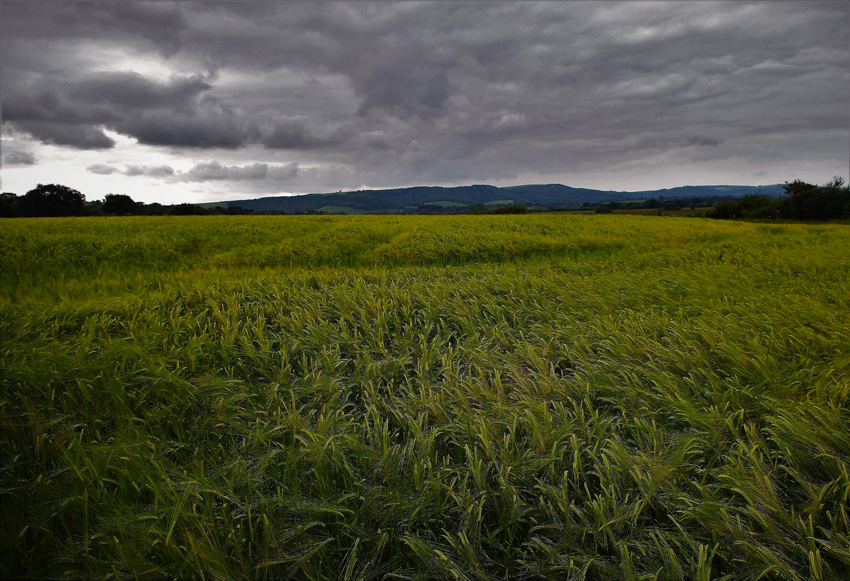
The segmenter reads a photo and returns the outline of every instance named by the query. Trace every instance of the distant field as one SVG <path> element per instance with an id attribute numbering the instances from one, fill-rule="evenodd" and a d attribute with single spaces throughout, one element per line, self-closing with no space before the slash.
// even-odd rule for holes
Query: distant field
<path id="1" fill-rule="evenodd" d="M 706 212 L 710 211 L 713 207 L 698 207 L 692 210 L 689 206 L 678 210 L 664 210 L 647 208 L 621 209 L 612 210 L 611 214 L 628 215 L 657 216 L 662 215 L 666 217 L 682 217 L 696 215 L 704 216 Z M 560 213 L 571 214 L 583 214 L 588 215 L 596 213 L 594 208 L 581 210 L 566 210 Z"/>
<path id="2" fill-rule="evenodd" d="M 850 568 L 850 227 L 840 225 L 758 224 L 656 216 L 530 214 L 433 216 L 242 216 L 51 219 L 0 220 L 0 577 L 163 577 L 339 579 L 843 579 Z"/>
<path id="3" fill-rule="evenodd" d="M 321 207 L 318 211 L 328 213 L 338 213 L 349 214 L 354 212 L 354 208 L 350 207 L 342 206 L 332 206 L 328 205 L 330 206 L 325 206 Z"/>
<path id="4" fill-rule="evenodd" d="M 457 207 L 455 208 L 467 207 L 467 205 L 461 203 L 449 201 L 434 201 L 432 202 L 425 202 L 424 206 L 425 205 L 430 205 L 444 207 Z"/>

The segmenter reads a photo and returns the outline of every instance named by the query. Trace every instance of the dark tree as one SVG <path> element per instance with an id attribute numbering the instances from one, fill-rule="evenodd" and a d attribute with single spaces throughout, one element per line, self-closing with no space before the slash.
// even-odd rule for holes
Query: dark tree
<path id="1" fill-rule="evenodd" d="M 751 193 L 740 197 L 737 202 L 737 209 L 742 216 L 762 217 L 760 214 L 770 207 L 773 202 L 766 195 L 755 193 Z"/>
<path id="2" fill-rule="evenodd" d="M 206 215 L 208 212 L 201 206 L 188 203 L 184 203 L 176 205 L 168 207 L 167 213 L 170 215 L 179 215 L 183 216 L 188 215 Z"/>
<path id="3" fill-rule="evenodd" d="M 494 214 L 523 214 L 528 213 L 527 207 L 523 205 L 514 203 L 509 205 L 501 206 L 498 207 L 489 211 L 489 213 Z"/>
<path id="4" fill-rule="evenodd" d="M 16 194 L 9 192 L 0 193 L 0 217 L 15 217 L 19 215 L 19 198 Z"/>
<path id="5" fill-rule="evenodd" d="M 167 213 L 166 208 L 159 203 L 154 202 L 150 204 L 142 204 L 141 210 L 144 215 L 164 215 Z"/>
<path id="6" fill-rule="evenodd" d="M 724 200 L 715 205 L 715 207 L 708 214 L 709 217 L 717 219 L 733 219 L 740 216 L 737 213 L 737 203 L 733 200 Z"/>
<path id="7" fill-rule="evenodd" d="M 120 215 L 131 215 L 141 213 L 141 205 L 133 200 L 130 196 L 121 194 L 107 194 L 104 199 L 102 211 L 107 214 Z"/>
<path id="8" fill-rule="evenodd" d="M 58 184 L 39 184 L 19 199 L 19 206 L 21 215 L 29 217 L 37 217 L 80 216 L 85 214 L 86 206 L 85 196 L 77 190 Z"/>
<path id="9" fill-rule="evenodd" d="M 816 185 L 809 184 L 798 179 L 791 182 L 786 182 L 784 188 L 784 193 L 788 196 L 788 203 L 790 210 L 791 218 L 801 220 L 811 219 L 816 203 L 818 189 Z"/>
<path id="10" fill-rule="evenodd" d="M 832 181 L 820 187 L 798 180 L 786 183 L 784 188 L 786 197 L 779 199 L 774 199 L 758 193 L 747 194 L 736 200 L 724 200 L 717 204 L 707 216 L 712 218 L 729 219 L 773 219 L 819 221 L 833 220 L 843 218 L 850 218 L 850 189 L 841 177 L 835 177 Z"/>
<path id="11" fill-rule="evenodd" d="M 798 220 L 827 220 L 841 218 L 850 202 L 850 189 L 845 183 L 843 178 L 836 177 L 821 188 L 798 180 L 788 183 L 784 186 L 785 193 L 788 197 L 787 202 L 790 209 L 791 217 Z"/>

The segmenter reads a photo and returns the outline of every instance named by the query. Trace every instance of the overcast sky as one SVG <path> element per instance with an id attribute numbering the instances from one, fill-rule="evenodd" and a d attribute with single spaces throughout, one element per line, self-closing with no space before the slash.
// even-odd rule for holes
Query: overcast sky
<path id="1" fill-rule="evenodd" d="M 200 202 L 284 194 L 424 185 L 555 183 L 600 189 L 637 190 L 701 184 L 768 185 L 798 179 L 820 184 L 850 171 L 850 2 L 708 2 L 349 2 L 223 3 L 153 2 L 16 2 L 2 1 L 2 190 L 23 194 L 38 183 L 60 183 L 79 189 L 91 200 L 119 192 L 145 202 Z"/>

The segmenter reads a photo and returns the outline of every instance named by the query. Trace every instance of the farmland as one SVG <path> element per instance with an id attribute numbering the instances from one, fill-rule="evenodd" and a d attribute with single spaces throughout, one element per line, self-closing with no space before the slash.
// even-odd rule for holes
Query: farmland
<path id="1" fill-rule="evenodd" d="M 471 216 L 262 216 L 11 219 L 0 222 L 0 569 L 2 577 L 179 577 L 341 579 L 840 579 L 850 568 L 850 229 L 845 225 L 759 224 L 651 216 L 546 214 Z"/>

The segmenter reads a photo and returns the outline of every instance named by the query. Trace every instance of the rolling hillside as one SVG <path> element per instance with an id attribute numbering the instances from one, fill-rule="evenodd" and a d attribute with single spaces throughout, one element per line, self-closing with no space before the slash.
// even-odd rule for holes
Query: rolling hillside
<path id="1" fill-rule="evenodd" d="M 366 190 L 293 196 L 278 196 L 226 202 L 228 206 L 237 206 L 258 212 L 267 211 L 294 213 L 313 211 L 322 211 L 337 213 L 393 213 L 414 210 L 421 206 L 438 206 L 459 208 L 479 204 L 497 205 L 515 203 L 527 206 L 540 206 L 550 208 L 566 208 L 577 207 L 584 203 L 602 203 L 612 201 L 641 200 L 663 197 L 667 199 L 724 196 L 736 197 L 753 192 L 774 196 L 781 195 L 782 184 L 763 186 L 686 186 L 668 189 L 633 192 L 617 191 L 606 191 L 571 187 L 559 184 L 534 184 L 498 188 L 490 185 L 477 185 L 453 187 L 421 186 L 406 188 L 379 190 Z"/>

